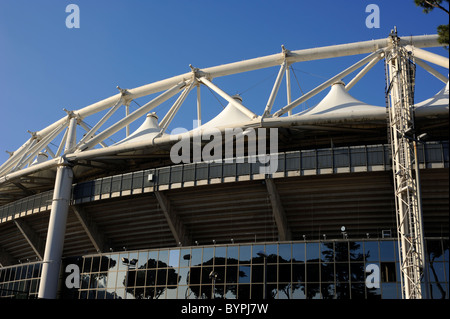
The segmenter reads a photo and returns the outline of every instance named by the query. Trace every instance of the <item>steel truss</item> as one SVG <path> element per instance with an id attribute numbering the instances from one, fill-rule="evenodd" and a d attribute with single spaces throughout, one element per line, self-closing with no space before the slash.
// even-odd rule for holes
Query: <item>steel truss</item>
<path id="1" fill-rule="evenodd" d="M 391 145 L 392 163 L 396 210 L 397 230 L 399 249 L 399 255 L 402 286 L 402 297 L 408 299 L 422 299 L 421 282 L 424 264 L 424 255 L 422 217 L 420 194 L 420 184 L 418 170 L 414 121 L 414 100 L 415 66 L 412 54 L 403 47 L 399 46 L 399 39 L 395 31 L 391 34 L 392 46 L 386 53 L 385 61 L 387 88 L 386 94 L 387 110 L 389 117 L 389 132 Z"/>

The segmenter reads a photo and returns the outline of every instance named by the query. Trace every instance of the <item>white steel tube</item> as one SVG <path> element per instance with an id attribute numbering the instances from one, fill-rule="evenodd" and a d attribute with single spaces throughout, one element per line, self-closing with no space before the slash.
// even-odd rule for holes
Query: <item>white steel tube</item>
<path id="1" fill-rule="evenodd" d="M 32 148 L 23 155 L 29 156 L 29 160 L 31 160 L 49 144 L 59 133 L 61 133 L 65 126 L 66 125 L 60 125 L 62 126 L 58 127 L 52 132 L 45 137 L 40 141 L 35 144 Z M 21 168 L 23 167 L 25 163 L 20 163 L 15 167 L 17 168 Z"/>
<path id="2" fill-rule="evenodd" d="M 197 86 L 197 127 L 201 126 L 201 87 L 199 83 Z"/>
<path id="3" fill-rule="evenodd" d="M 76 146 L 76 133 L 77 119 L 76 117 L 72 117 L 69 122 L 68 130 L 68 134 L 65 147 L 64 153 L 68 153 L 69 152 Z"/>
<path id="4" fill-rule="evenodd" d="M 174 86 L 151 101 L 132 113 L 128 116 L 117 122 L 101 133 L 97 135 L 87 142 L 79 147 L 78 150 L 83 150 L 91 148 L 118 131 L 128 124 L 132 122 L 145 114 L 177 93 L 179 89 L 185 85 L 185 82 L 181 82 Z"/>
<path id="5" fill-rule="evenodd" d="M 64 165 L 60 165 L 57 170 L 52 204 L 48 228 L 41 278 L 39 288 L 38 298 L 49 299 L 56 299 L 58 284 L 65 234 L 66 224 L 71 193 L 73 176 L 72 169 L 68 166 Z"/>
<path id="6" fill-rule="evenodd" d="M 83 143 L 88 139 L 94 136 L 97 131 L 116 111 L 122 104 L 122 98 L 120 98 L 114 106 L 104 115 L 100 121 L 96 123 L 80 141 L 77 146 L 77 147 Z"/>
<path id="7" fill-rule="evenodd" d="M 239 103 L 234 99 L 226 93 L 216 86 L 214 84 L 204 77 L 200 77 L 202 78 L 198 79 L 199 81 L 206 85 L 213 90 L 218 94 L 221 96 L 231 104 L 237 108 L 251 119 L 255 118 L 258 116 L 257 115 Z"/>
<path id="8" fill-rule="evenodd" d="M 180 107 L 184 102 L 187 96 L 193 87 L 195 81 L 192 81 L 189 86 L 189 87 L 185 88 L 170 110 L 167 113 L 160 123 L 161 130 L 161 134 L 164 133 L 167 128 L 178 111 Z"/>
<path id="9" fill-rule="evenodd" d="M 319 93 L 330 85 L 336 81 L 341 79 L 347 75 L 351 73 L 367 62 L 371 60 L 375 56 L 380 54 L 384 50 L 379 49 L 361 60 L 345 70 L 326 81 L 314 89 L 303 95 L 302 96 L 273 114 L 273 117 L 278 117 L 284 114 L 315 95 Z"/>
<path id="10" fill-rule="evenodd" d="M 421 59 L 437 65 L 443 67 L 447 69 L 449 69 L 449 59 L 447 58 L 431 52 L 421 49 L 411 45 L 407 45 L 405 48 L 409 51 L 411 51 L 415 57 L 417 57 Z"/>
<path id="11" fill-rule="evenodd" d="M 391 45 L 390 37 L 381 39 L 345 44 L 328 46 L 303 50 L 291 51 L 286 59 L 289 64 L 298 62 L 336 57 L 369 53 L 383 47 Z M 211 78 L 219 77 L 239 73 L 280 65 L 286 56 L 282 53 L 272 55 L 208 68 L 202 69 L 202 72 L 206 73 Z M 191 78 L 192 72 L 187 73 L 131 89 L 127 90 L 131 99 L 134 99 L 169 89 L 181 81 L 186 81 Z M 121 96 L 119 93 L 115 95 L 75 111 L 82 119 L 91 115 L 112 107 Z M 417 48 L 424 47 L 434 47 L 441 46 L 438 41 L 438 34 L 434 35 L 410 36 L 402 37 L 400 44 L 405 45 L 413 45 Z M 38 132 L 39 135 L 43 135 L 52 130 L 60 123 L 67 118 L 63 118 Z"/>
<path id="12" fill-rule="evenodd" d="M 81 127 L 82 125 L 83 130 L 84 128 L 86 132 L 90 131 L 89 127 L 88 126 L 85 122 L 81 120 L 79 124 L 80 124 Z M 108 145 L 106 143 L 102 142 L 99 143 L 99 144 L 104 147 L 108 147 Z M 77 147 L 80 143 L 80 142 L 75 146 Z"/>
<path id="13" fill-rule="evenodd" d="M 424 61 L 417 57 L 414 58 L 416 59 L 414 59 L 416 63 L 438 79 L 442 81 L 443 83 L 447 83 L 448 82 L 448 78 L 443 75 L 433 68 L 426 63 Z"/>
<path id="14" fill-rule="evenodd" d="M 264 117 L 270 114 L 272 107 L 276 97 L 287 66 L 287 62 L 285 61 L 281 66 L 275 82 L 270 95 L 264 111 L 263 116 Z"/>
<path id="15" fill-rule="evenodd" d="M 286 69 L 286 80 L 287 98 L 287 104 L 290 104 L 292 102 L 291 97 L 291 86 L 290 75 L 289 64 Z M 292 110 L 288 111 L 288 113 L 289 116 L 292 115 Z"/>
<path id="16" fill-rule="evenodd" d="M 371 69 L 382 59 L 382 55 L 378 55 L 380 56 L 376 57 L 372 60 L 355 76 L 345 87 L 345 88 L 347 91 L 351 89 L 367 72 Z"/>

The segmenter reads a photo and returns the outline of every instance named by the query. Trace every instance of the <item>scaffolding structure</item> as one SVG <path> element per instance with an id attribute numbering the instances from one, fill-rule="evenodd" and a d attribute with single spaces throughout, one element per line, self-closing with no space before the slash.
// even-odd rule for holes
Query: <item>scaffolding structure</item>
<path id="1" fill-rule="evenodd" d="M 423 274 L 424 260 L 424 252 L 419 170 L 417 160 L 416 144 L 417 140 L 414 124 L 414 100 L 415 66 L 412 53 L 400 45 L 396 30 L 391 33 L 392 45 L 386 52 L 386 79 L 387 83 L 386 98 L 390 139 L 392 156 L 392 165 L 394 185 L 398 241 L 401 279 L 402 283 L 402 295 L 404 299 L 422 299 L 421 280 Z"/>

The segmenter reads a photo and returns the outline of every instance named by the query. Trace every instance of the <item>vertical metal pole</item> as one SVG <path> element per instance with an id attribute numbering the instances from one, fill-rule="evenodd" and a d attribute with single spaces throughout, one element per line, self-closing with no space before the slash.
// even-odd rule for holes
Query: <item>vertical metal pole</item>
<path id="1" fill-rule="evenodd" d="M 201 88 L 199 83 L 197 86 L 197 114 L 198 118 L 197 123 L 197 127 L 201 126 Z"/>
<path id="2" fill-rule="evenodd" d="M 62 156 L 61 162 L 57 169 L 51 210 L 45 248 L 41 278 L 39 289 L 38 298 L 49 299 L 56 299 L 63 249 L 68 211 L 70 202 L 73 177 L 73 173 L 72 169 Z M 66 145 L 65 152 L 67 152 L 76 145 L 76 130 L 77 120 L 74 116 L 70 120 Z"/>
<path id="3" fill-rule="evenodd" d="M 65 233 L 69 205 L 72 187 L 73 173 L 71 167 L 64 163 L 57 168 L 57 172 L 49 223 L 45 249 L 41 278 L 38 297 L 48 299 L 56 299 L 57 295 L 57 291 Z"/>
<path id="4" fill-rule="evenodd" d="M 286 72 L 286 78 L 287 96 L 287 102 L 288 106 L 292 101 L 291 100 L 291 90 L 290 73 L 290 69 L 289 71 L 290 65 L 287 65 Z M 292 110 L 289 110 L 288 113 L 289 116 L 293 115 L 292 114 Z"/>
<path id="5" fill-rule="evenodd" d="M 126 137 L 128 137 L 130 132 L 130 130 L 129 123 L 126 127 Z M 125 105 L 126 109 L 126 116 L 130 115 L 129 114 L 129 104 L 127 104 Z"/>
<path id="6" fill-rule="evenodd" d="M 399 46 L 398 39 L 395 31 L 391 36 L 393 46 L 386 59 L 389 81 L 389 88 L 387 92 L 387 105 L 389 113 L 389 121 L 392 157 L 392 165 L 394 176 L 394 186 L 396 206 L 397 228 L 399 247 L 400 267 L 402 286 L 402 297 L 406 299 L 422 299 L 421 279 L 423 274 L 424 260 L 423 233 L 418 170 L 417 153 L 415 143 L 411 147 L 411 140 L 416 139 L 410 135 L 414 132 L 413 96 L 415 71 L 405 49 Z"/>

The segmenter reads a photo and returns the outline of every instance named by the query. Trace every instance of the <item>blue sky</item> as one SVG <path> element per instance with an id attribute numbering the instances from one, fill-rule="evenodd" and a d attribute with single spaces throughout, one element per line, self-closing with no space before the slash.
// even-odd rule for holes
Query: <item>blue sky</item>
<path id="1" fill-rule="evenodd" d="M 0 165 L 9 157 L 5 151 L 14 151 L 30 137 L 26 130 L 38 131 L 66 115 L 62 109 L 76 110 L 118 93 L 116 86 L 132 88 L 187 72 L 191 64 L 199 69 L 280 52 L 282 43 L 288 49 L 293 50 L 376 39 L 387 37 L 391 29 L 396 25 L 400 36 L 435 34 L 437 25 L 448 23 L 448 15 L 438 9 L 426 15 L 410 0 L 352 0 L 346 1 L 258 0 L 168 0 L 164 1 L 124 0 L 68 0 L 0 0 Z M 261 115 L 278 71 L 277 67 L 215 80 L 218 85 L 229 94 L 241 93 L 245 105 Z M 329 60 L 295 64 L 292 79 L 292 93 L 295 98 L 359 60 L 362 55 Z M 353 96 L 367 103 L 384 106 L 384 63 L 379 63 L 367 76 L 350 91 Z M 443 88 L 442 83 L 424 71 L 418 70 L 416 101 L 424 100 Z M 195 94 L 191 94 L 174 120 L 173 126 L 191 128 L 196 115 Z M 204 122 L 220 112 L 226 102 L 215 97 L 207 89 L 202 89 L 202 115 Z M 73 3 L 80 7 L 80 29 L 66 28 L 66 6 Z M 380 28 L 366 28 L 365 21 L 368 15 L 365 11 L 367 4 L 377 4 L 380 9 Z M 284 89 L 281 89 L 274 110 L 285 105 Z M 429 50 L 448 57 L 448 51 L 442 48 L 434 48 Z M 311 106 L 323 97 L 324 92 L 301 107 Z M 155 111 L 165 112 L 171 105 L 163 105 Z M 141 105 L 152 98 L 148 97 L 136 101 Z M 443 73 L 448 73 L 443 68 L 436 68 Z"/>

